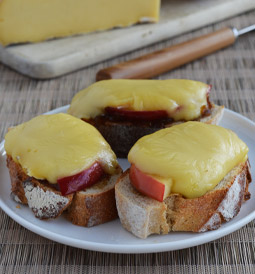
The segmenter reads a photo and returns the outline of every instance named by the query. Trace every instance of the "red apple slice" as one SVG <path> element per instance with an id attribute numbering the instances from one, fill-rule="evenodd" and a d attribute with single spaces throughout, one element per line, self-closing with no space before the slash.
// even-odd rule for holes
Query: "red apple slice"
<path id="1" fill-rule="evenodd" d="M 94 164 L 87 169 L 77 174 L 70 176 L 58 179 L 57 182 L 60 188 L 62 195 L 66 195 L 81 190 L 94 184 L 101 178 L 104 173 L 104 171 L 100 164 L 96 161 Z"/>
<path id="2" fill-rule="evenodd" d="M 137 120 L 147 120 L 151 121 L 166 118 L 168 118 L 168 114 L 165 110 L 145 111 L 136 111 L 130 110 L 120 107 L 106 107 L 105 109 L 105 113 L 122 118 Z"/>
<path id="3" fill-rule="evenodd" d="M 168 196 L 171 191 L 172 181 L 172 179 L 159 178 L 158 176 L 154 176 L 148 175 L 139 170 L 133 163 L 130 168 L 130 173 L 129 173 L 131 184 L 140 192 L 148 196 L 161 202 Z"/>

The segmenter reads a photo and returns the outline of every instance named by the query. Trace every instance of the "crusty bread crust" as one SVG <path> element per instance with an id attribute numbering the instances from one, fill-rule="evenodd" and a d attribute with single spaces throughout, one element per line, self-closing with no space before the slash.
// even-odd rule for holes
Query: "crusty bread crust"
<path id="1" fill-rule="evenodd" d="M 161 203 L 155 200 L 145 196 L 136 191 L 130 183 L 128 170 L 120 177 L 115 187 L 116 200 L 118 212 L 123 227 L 138 237 L 145 238 L 151 234 L 165 234 L 171 231 L 180 231 L 203 232 L 219 228 L 221 224 L 231 219 L 239 213 L 242 203 L 250 197 L 248 190 L 248 186 L 251 181 L 250 168 L 249 161 L 245 163 L 237 166 L 229 172 L 219 184 L 215 188 L 199 198 L 191 199 L 187 199 L 179 194 L 173 194 L 168 197 Z"/>
<path id="2" fill-rule="evenodd" d="M 12 160 L 11 156 L 7 156 L 7 166 L 9 170 L 12 188 L 11 189 L 11 197 L 17 202 L 28 205 L 32 210 L 36 218 L 45 219 L 56 218 L 62 214 L 67 208 L 68 210 L 66 216 L 75 224 L 83 226 L 93 226 L 118 218 L 115 200 L 114 186 L 122 170 L 118 167 L 116 171 L 118 174 L 114 175 L 109 178 L 105 178 L 85 191 L 81 191 L 64 196 L 57 190 L 50 185 L 44 182 L 28 176 L 23 170 L 21 166 Z"/>
<path id="3" fill-rule="evenodd" d="M 28 203 L 27 199 L 25 195 L 24 189 L 22 185 L 22 182 L 27 181 L 29 178 L 23 171 L 20 165 L 16 164 L 12 159 L 11 157 L 7 155 L 6 163 L 9 170 L 10 177 L 11 181 L 11 196 L 15 201 L 23 204 L 27 204 Z"/>
<path id="4" fill-rule="evenodd" d="M 128 153 L 133 145 L 135 144 L 137 140 L 146 135 L 151 134 L 161 129 L 172 126 L 178 124 L 182 123 L 184 121 L 167 124 L 156 126 L 150 126 L 138 124 L 127 122 L 117 122 L 107 121 L 103 122 L 100 120 L 93 120 L 87 121 L 97 128 L 99 131 L 110 145 L 113 150 L 119 158 L 126 158 Z M 198 119 L 198 121 L 213 124 L 218 124 L 223 114 L 224 106 L 220 106 L 212 105 L 211 115 Z"/>
<path id="5" fill-rule="evenodd" d="M 209 116 L 204 117 L 198 120 L 201 122 L 205 122 L 203 123 L 218 125 L 223 115 L 224 110 L 224 106 L 221 106 L 213 105 L 212 112 L 210 116 Z"/>
<path id="6" fill-rule="evenodd" d="M 11 191 L 11 196 L 15 201 L 23 204 L 27 204 L 31 209 L 36 217 L 42 219 L 56 218 L 61 215 L 66 208 L 71 204 L 73 197 L 73 193 L 66 196 L 63 196 L 60 191 L 57 190 L 32 177 L 30 177 L 25 173 L 20 165 L 13 161 L 13 159 L 9 156 L 7 156 L 7 166 L 9 170 L 11 181 L 12 188 Z"/>

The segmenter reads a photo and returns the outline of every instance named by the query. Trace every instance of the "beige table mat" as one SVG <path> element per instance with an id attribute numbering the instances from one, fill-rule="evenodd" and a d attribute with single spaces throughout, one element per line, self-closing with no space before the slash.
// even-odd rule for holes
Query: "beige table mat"
<path id="1" fill-rule="evenodd" d="M 241 229 L 227 236 L 215 241 L 199 246 L 183 250 L 153 254 L 140 254 L 136 255 L 118 254 L 111 254 L 84 250 L 62 245 L 39 236 L 27 230 L 16 223 L 0 209 L 0 273 L 145 273 L 255 273 L 255 226 L 253 221 Z M 255 23 L 255 11 L 254 11 L 232 19 L 149 47 L 82 70 L 54 80 L 44 81 L 32 80 L 18 74 L 4 66 L 0 64 L 0 135 L 2 139 L 8 127 L 20 123 L 49 110 L 68 104 L 76 92 L 94 82 L 96 72 L 104 67 L 139 56 L 148 52 L 161 49 L 172 44 L 186 40 L 209 32 L 224 26 L 232 25 L 239 28 Z M 240 38 L 235 45 L 212 55 L 182 67 L 176 70 L 160 76 L 161 79 L 174 78 L 188 78 L 213 84 L 212 99 L 218 104 L 223 104 L 228 108 L 240 113 L 255 121 L 255 32 Z"/>

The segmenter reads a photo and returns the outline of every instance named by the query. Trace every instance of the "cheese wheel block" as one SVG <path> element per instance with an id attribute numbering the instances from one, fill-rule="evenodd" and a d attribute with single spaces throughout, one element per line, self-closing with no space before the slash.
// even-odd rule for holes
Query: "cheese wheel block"
<path id="1" fill-rule="evenodd" d="M 0 43 L 4 45 L 27 42 L 36 42 L 52 38 L 72 35 L 108 29 L 115 27 L 125 27 L 140 22 L 157 22 L 159 15 L 160 0 L 69 0 L 4 0 L 0 1 Z"/>

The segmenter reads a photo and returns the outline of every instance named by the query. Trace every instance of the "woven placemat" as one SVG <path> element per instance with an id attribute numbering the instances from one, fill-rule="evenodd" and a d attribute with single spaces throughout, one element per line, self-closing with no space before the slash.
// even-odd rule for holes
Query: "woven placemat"
<path id="1" fill-rule="evenodd" d="M 130 255 L 126 254 L 111 254 L 84 250 L 63 245 L 44 238 L 33 233 L 20 226 L 0 210 L 0 273 L 111 273 L 247 273 L 255 273 L 255 226 L 253 221 L 241 229 L 223 238 L 203 245 L 178 251 L 159 253 Z M 223 27 L 232 25 L 239 28 L 255 23 L 255 13 L 254 11 L 202 29 L 137 51 L 79 71 L 54 80 L 44 81 L 33 80 L 19 74 L 0 64 L 0 135 L 2 139 L 8 127 L 18 124 L 46 111 L 68 104 L 76 92 L 94 82 L 96 72 L 100 69 L 165 47 L 173 44 L 187 40 Z M 255 33 L 250 34 L 239 38 L 235 45 L 209 56 L 158 77 L 162 79 L 173 78 L 187 78 L 202 81 L 213 85 L 211 96 L 213 101 L 218 104 L 223 104 L 228 108 L 239 113 L 255 121 Z"/>

